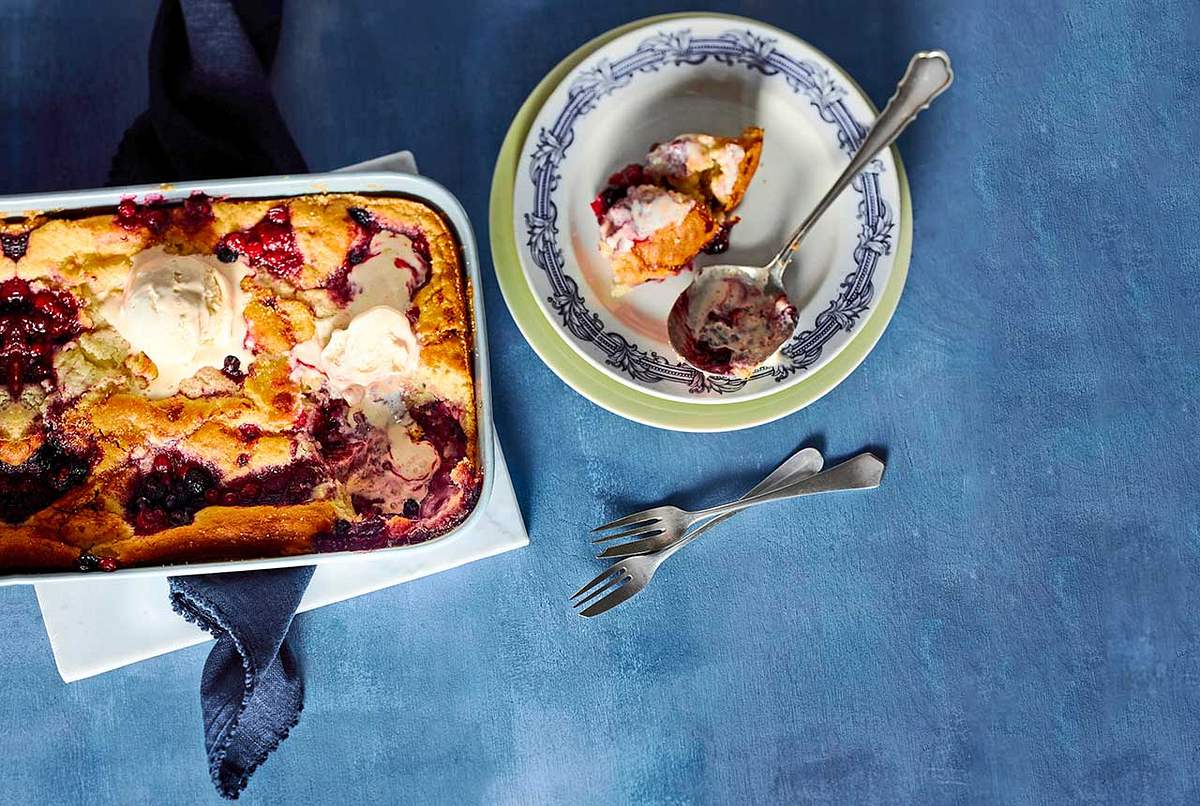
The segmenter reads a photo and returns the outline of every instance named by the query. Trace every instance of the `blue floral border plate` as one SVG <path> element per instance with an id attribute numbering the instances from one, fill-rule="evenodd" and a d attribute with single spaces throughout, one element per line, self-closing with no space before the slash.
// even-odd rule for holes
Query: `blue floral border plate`
<path id="1" fill-rule="evenodd" d="M 546 318 L 572 348 L 605 374 L 632 388 L 660 397 L 697 403 L 729 403 L 774 394 L 795 384 L 827 363 L 856 336 L 895 265 L 893 238 L 902 197 L 891 151 L 884 154 L 846 191 L 803 246 L 787 279 L 790 296 L 800 304 L 800 322 L 796 332 L 770 365 L 759 368 L 748 381 L 705 374 L 685 364 L 666 342 L 665 314 L 690 275 L 646 285 L 620 297 L 611 294 L 609 270 L 597 251 L 598 231 L 588 205 L 611 172 L 640 159 L 651 144 L 687 130 L 731 135 L 754 123 L 767 130 L 762 163 L 738 212 L 743 221 L 734 228 L 729 253 L 708 262 L 764 262 L 846 164 L 874 114 L 870 104 L 836 64 L 801 40 L 753 21 L 701 16 L 666 20 L 632 31 L 599 48 L 568 74 L 541 108 L 522 147 L 513 194 L 513 223 L 522 271 Z"/>

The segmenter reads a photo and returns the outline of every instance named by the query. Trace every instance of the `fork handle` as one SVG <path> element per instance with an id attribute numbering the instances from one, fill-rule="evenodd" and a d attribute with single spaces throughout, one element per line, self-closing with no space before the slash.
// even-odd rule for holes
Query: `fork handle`
<path id="1" fill-rule="evenodd" d="M 700 519 L 732 513 L 757 505 L 825 492 L 873 488 L 880 485 L 885 464 L 871 453 L 863 453 L 826 471 L 770 492 L 692 513 L 693 523 Z"/>

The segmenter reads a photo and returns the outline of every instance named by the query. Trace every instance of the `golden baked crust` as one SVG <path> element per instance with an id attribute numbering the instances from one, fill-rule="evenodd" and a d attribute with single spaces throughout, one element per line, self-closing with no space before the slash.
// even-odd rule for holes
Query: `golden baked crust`
<path id="1" fill-rule="evenodd" d="M 696 204 L 679 223 L 659 229 L 646 239 L 634 243 L 628 251 L 617 253 L 610 258 L 613 274 L 614 294 L 619 296 L 635 286 L 652 280 L 663 279 L 677 274 L 711 241 L 717 230 L 718 225 L 705 205 Z"/>
<path id="2" fill-rule="evenodd" d="M 728 247 L 728 231 L 739 219 L 731 213 L 740 204 L 760 162 L 764 132 L 760 127 L 749 126 L 738 137 L 724 137 L 701 134 L 685 134 L 651 147 L 646 165 L 632 164 L 608 178 L 608 186 L 590 203 L 601 231 L 600 253 L 609 261 L 613 274 L 613 295 L 620 296 L 640 284 L 669 277 L 684 271 L 703 250 L 715 254 Z M 659 197 L 664 195 L 693 205 L 682 220 L 661 225 L 646 234 L 647 227 L 627 224 L 639 217 L 635 196 L 657 188 Z"/>
<path id="3" fill-rule="evenodd" d="M 118 209 L 80 217 L 33 216 L 0 225 L 0 572 L 114 568 L 127 566 L 294 555 L 327 550 L 363 549 L 416 542 L 442 534 L 470 514 L 480 487 L 469 293 L 453 234 L 436 211 L 419 202 L 397 197 L 327 194 L 268 200 L 212 200 L 198 194 L 183 203 L 126 200 Z M 170 256 L 196 255 L 239 270 L 248 361 L 201 367 L 165 395 L 147 391 L 162 369 L 122 337 L 111 308 L 132 283 L 137 256 L 153 249 Z M 378 254 L 377 239 L 383 232 L 410 251 L 395 267 L 413 273 L 404 310 L 419 349 L 384 423 L 365 415 L 360 404 L 297 358 L 298 346 L 321 347 L 330 332 L 347 327 L 349 304 L 361 294 L 354 269 Z"/>

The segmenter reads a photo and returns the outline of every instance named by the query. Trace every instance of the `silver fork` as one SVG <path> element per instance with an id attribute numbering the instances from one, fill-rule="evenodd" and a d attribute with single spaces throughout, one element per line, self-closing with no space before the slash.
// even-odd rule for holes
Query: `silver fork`
<path id="1" fill-rule="evenodd" d="M 743 499 L 753 497 L 783 484 L 814 476 L 822 470 L 824 459 L 820 452 L 813 447 L 806 447 L 793 454 L 764 479 L 742 496 Z M 595 586 L 613 573 L 615 566 L 611 566 L 598 576 L 586 584 L 569 598 L 574 599 Z M 713 519 L 694 530 L 697 536 L 718 523 L 732 517 L 735 513 L 730 513 Z M 607 585 L 576 603 L 580 607 L 595 596 L 607 590 Z M 583 615 L 595 615 L 586 611 Z"/>
<path id="2" fill-rule="evenodd" d="M 872 488 L 879 485 L 884 465 L 870 453 L 864 453 L 832 468 L 806 477 L 797 476 L 771 483 L 775 473 L 740 500 L 751 498 L 771 489 L 785 485 L 792 490 L 792 497 L 814 494 Z M 648 536 L 634 535 L 625 542 L 607 547 L 596 556 L 601 559 L 614 559 L 655 552 L 664 550 L 676 541 L 667 532 L 659 533 L 652 529 Z M 737 513 L 727 513 L 716 517 L 697 529 L 707 529 Z M 687 539 L 688 533 L 676 539 Z"/>
<path id="3" fill-rule="evenodd" d="M 822 471 L 824 460 L 818 449 L 807 447 L 796 452 L 747 492 L 739 500 L 745 500 L 790 483 L 815 476 Z M 609 547 L 597 555 L 598 559 L 620 558 L 657 551 L 668 546 L 667 542 L 658 543 L 659 538 L 650 538 L 643 540 L 634 540 L 627 543 Z M 735 513 L 730 513 L 712 519 L 709 523 L 697 528 L 706 529 L 732 517 Z M 637 550 L 625 551 L 626 547 L 645 545 L 645 550 Z"/>
<path id="4" fill-rule="evenodd" d="M 630 557 L 615 563 L 581 588 L 571 597 L 574 607 L 581 608 L 580 615 L 587 617 L 599 615 L 628 600 L 645 588 L 659 567 L 680 550 L 733 512 L 714 518 L 661 551 Z M 842 478 L 842 489 L 866 489 L 877 486 L 881 481 L 884 464 L 870 453 L 864 453 L 806 481 L 832 474 Z"/>
<path id="5" fill-rule="evenodd" d="M 630 528 L 599 537 L 593 542 L 600 543 L 619 539 L 648 538 L 662 535 L 662 541 L 670 543 L 680 538 L 689 527 L 701 520 L 763 504 L 826 491 L 824 487 L 804 486 L 804 479 L 755 496 L 692 512 L 670 505 L 654 507 L 613 521 L 593 529 L 593 533 L 624 527 Z M 852 489 L 857 487 L 844 487 L 845 482 L 870 481 L 872 471 L 877 468 L 876 477 L 882 475 L 882 463 L 870 454 L 861 454 L 835 468 L 822 474 L 829 482 L 838 484 L 839 488 Z M 867 486 L 878 486 L 877 478 Z"/>

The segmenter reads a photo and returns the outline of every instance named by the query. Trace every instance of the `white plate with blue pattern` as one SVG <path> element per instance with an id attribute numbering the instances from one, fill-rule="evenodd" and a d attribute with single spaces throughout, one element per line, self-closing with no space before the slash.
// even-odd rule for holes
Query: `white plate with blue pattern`
<path id="1" fill-rule="evenodd" d="M 514 227 L 523 273 L 548 320 L 570 345 L 599 370 L 626 385 L 660 397 L 704 403 L 741 401 L 772 394 L 794 384 L 829 361 L 853 339 L 891 273 L 901 196 L 892 152 L 885 152 L 839 199 L 807 238 L 785 280 L 799 311 L 798 329 L 773 361 L 746 380 L 710 375 L 685 364 L 668 343 L 665 321 L 672 302 L 691 280 L 690 272 L 613 297 L 610 268 L 598 252 L 599 231 L 589 205 L 612 172 L 643 158 L 650 145 L 687 131 L 734 135 L 750 124 L 766 130 L 761 164 L 740 207 L 727 254 L 697 259 L 697 266 L 715 263 L 764 264 L 845 166 L 875 115 L 871 104 L 837 65 L 806 43 L 775 28 L 744 20 L 698 16 L 657 22 L 613 40 L 583 61 L 557 88 L 539 112 L 523 148 L 514 190 Z"/>

